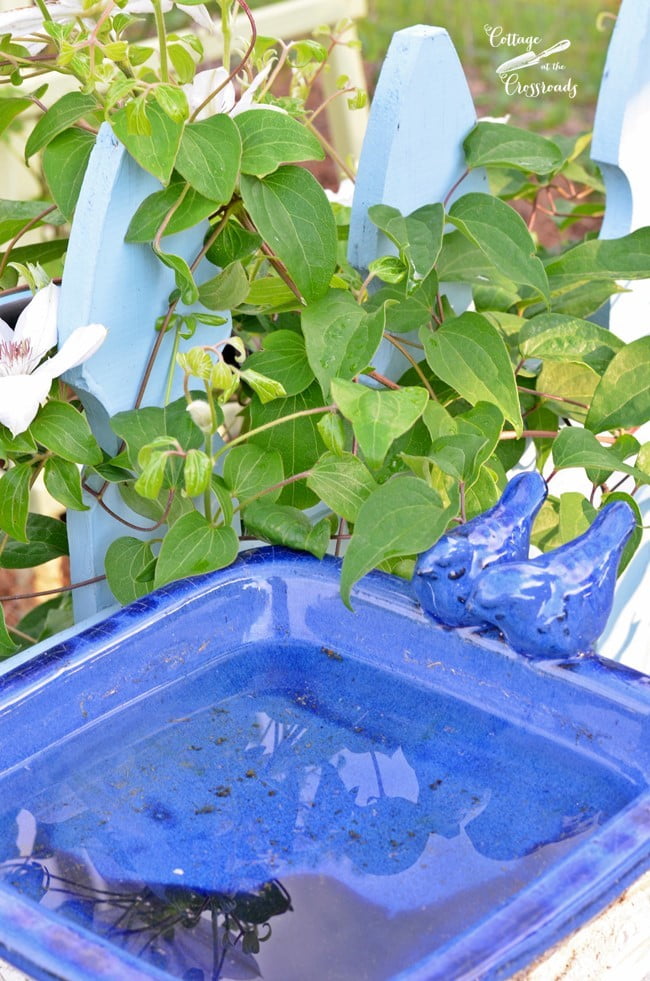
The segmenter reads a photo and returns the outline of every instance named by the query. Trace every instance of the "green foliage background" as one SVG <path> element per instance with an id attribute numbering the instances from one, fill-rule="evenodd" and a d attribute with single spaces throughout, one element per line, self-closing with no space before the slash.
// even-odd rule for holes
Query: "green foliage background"
<path id="1" fill-rule="evenodd" d="M 483 112 L 512 111 L 512 100 L 504 95 L 493 74 L 496 67 L 503 59 L 502 50 L 489 46 L 484 29 L 485 24 L 503 26 L 504 32 L 541 36 L 548 46 L 564 38 L 571 40 L 571 48 L 566 57 L 575 68 L 579 88 L 576 103 L 582 106 L 592 104 L 596 98 L 613 20 L 606 19 L 602 30 L 598 30 L 596 21 L 601 12 L 616 14 L 621 0 L 535 0 L 523 3 L 518 0 L 466 0 L 465 4 L 454 0 L 369 0 L 369 15 L 358 25 L 365 57 L 373 65 L 379 65 L 386 52 L 393 32 L 409 25 L 420 23 L 444 26 L 450 33 L 464 66 L 470 74 L 478 108 Z M 565 117 L 571 109 L 566 100 L 554 100 L 563 104 L 553 108 L 555 113 L 560 109 Z"/>

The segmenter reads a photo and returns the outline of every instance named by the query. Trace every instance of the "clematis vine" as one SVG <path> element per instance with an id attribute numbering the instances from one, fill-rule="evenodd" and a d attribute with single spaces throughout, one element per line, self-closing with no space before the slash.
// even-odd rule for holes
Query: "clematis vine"
<path id="1" fill-rule="evenodd" d="M 13 331 L 0 317 L 0 423 L 7 427 L 14 437 L 26 430 L 47 398 L 53 379 L 86 360 L 102 345 L 108 330 L 101 324 L 92 324 L 75 329 L 55 355 L 44 361 L 45 356 L 57 343 L 57 318 L 59 287 L 51 284 L 38 291 L 20 315 Z"/>
<path id="2" fill-rule="evenodd" d="M 39 6 L 26 6 L 12 9 L 0 13 L 0 35 L 9 34 L 16 38 L 25 39 L 33 35 L 44 33 L 44 16 Z M 93 19 L 101 15 L 107 4 L 107 0 L 94 3 L 81 0 L 57 0 L 45 4 L 50 17 L 54 22 L 64 23 L 78 19 L 82 20 Z M 214 32 L 215 26 L 206 7 L 201 5 L 183 6 L 183 12 L 187 13 L 198 25 L 207 31 Z M 135 15 L 154 14 L 154 5 L 152 0 L 128 0 L 125 4 L 119 7 L 115 4 L 115 13 L 124 12 Z M 47 42 L 38 40 L 22 42 L 31 54 L 37 53 L 45 47 Z M 161 0 L 160 7 L 164 14 L 173 8 L 173 0 Z"/>
<path id="3" fill-rule="evenodd" d="M 273 67 L 273 62 L 269 62 L 252 80 L 237 101 L 235 87 L 232 81 L 228 81 L 230 75 L 224 67 L 205 70 L 197 73 L 193 81 L 182 86 L 187 98 L 191 115 L 198 111 L 194 117 L 197 120 L 203 120 L 213 115 L 223 113 L 233 116 L 250 109 L 261 108 L 284 112 L 279 106 L 254 104 L 254 95 L 267 79 Z"/>

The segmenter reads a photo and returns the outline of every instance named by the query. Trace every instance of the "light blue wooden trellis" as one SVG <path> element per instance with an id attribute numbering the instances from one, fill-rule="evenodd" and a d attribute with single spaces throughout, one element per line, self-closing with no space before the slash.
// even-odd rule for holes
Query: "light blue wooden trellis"
<path id="1" fill-rule="evenodd" d="M 122 241 L 129 219 L 142 199 L 157 186 L 132 163 L 107 129 L 102 132 L 94 153 L 77 210 L 62 288 L 60 332 L 63 341 L 76 326 L 93 321 L 103 322 L 112 330 L 108 342 L 92 360 L 67 377 L 83 398 L 99 441 L 109 450 L 115 449 L 115 438 L 106 424 L 109 415 L 132 406 L 152 339 L 152 324 L 163 313 L 173 281 L 146 246 L 127 245 Z M 370 204 L 387 203 L 407 213 L 422 205 L 443 199 L 464 170 L 462 141 L 477 119 L 474 107 L 454 46 L 443 28 L 417 26 L 395 34 L 374 99 L 360 164 L 354 202 L 349 259 L 360 268 L 387 249 L 365 214 Z M 608 193 L 604 237 L 618 236 L 650 222 L 650 197 L 646 176 L 650 119 L 650 0 L 623 0 L 603 77 L 595 126 L 593 157 L 603 166 Z M 650 620 L 647 567 L 650 542 L 647 538 L 624 576 L 616 601 L 615 623 L 604 640 L 604 654 L 649 670 Z M 91 501 L 91 511 L 69 514 L 72 579 L 77 581 L 101 574 L 107 544 L 124 532 L 124 527 Z M 650 283 L 632 284 L 630 293 L 617 297 L 604 313 L 610 327 L 626 340 L 645 334 L 650 312 Z M 113 601 L 104 584 L 75 592 L 75 619 L 94 618 Z M 161 354 L 147 388 L 144 404 L 162 404 L 172 337 L 165 337 Z M 203 228 L 170 240 L 170 250 L 190 258 L 199 250 Z M 381 369 L 395 377 L 404 370 L 392 348 L 382 353 Z M 456 193 L 485 188 L 485 176 L 475 172 Z M 451 298 L 458 312 L 469 303 L 469 294 L 460 291 Z M 116 495 L 107 495 L 107 504 L 124 515 L 124 508 Z M 650 495 L 639 498 L 650 524 Z M 205 343 L 215 343 L 214 329 L 208 329 Z M 129 515 L 134 523 L 147 525 L 139 516 Z M 202 343 L 200 332 L 190 343 Z"/>

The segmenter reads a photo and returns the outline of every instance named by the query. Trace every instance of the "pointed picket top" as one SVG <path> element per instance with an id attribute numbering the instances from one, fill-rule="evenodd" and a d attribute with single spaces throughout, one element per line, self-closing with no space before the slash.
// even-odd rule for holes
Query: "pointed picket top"
<path id="1" fill-rule="evenodd" d="M 476 110 L 456 51 L 446 29 L 419 25 L 402 30 L 394 35 L 385 60 L 373 100 L 356 182 L 350 229 L 349 260 L 359 269 L 367 268 L 368 262 L 389 249 L 367 215 L 369 206 L 382 203 L 395 207 L 407 214 L 421 206 L 443 200 L 465 169 L 462 142 L 476 122 Z M 488 189 L 485 174 L 473 173 L 463 181 L 458 193 Z"/>
<path id="2" fill-rule="evenodd" d="M 82 400 L 95 436 L 107 453 L 117 452 L 119 442 L 107 421 L 115 413 L 133 408 L 150 352 L 156 338 L 155 321 L 167 311 L 169 294 L 175 289 L 174 273 L 160 262 L 148 244 L 131 244 L 123 241 L 129 224 L 139 204 L 162 185 L 137 165 L 105 123 L 91 155 L 75 213 L 62 284 L 58 323 L 60 345 L 78 325 L 104 323 L 109 332 L 105 342 L 91 359 L 63 376 Z M 106 508 L 87 495 L 88 512 L 68 511 L 68 530 L 72 582 L 80 582 L 102 574 L 107 546 L 122 534 L 146 539 L 160 534 L 149 520 L 128 510 L 114 485 L 109 486 L 103 499 Z M 173 330 L 165 336 L 141 405 L 164 405 L 175 339 Z M 74 591 L 75 620 L 82 619 L 115 602 L 106 584 L 100 583 Z M 208 222 L 162 240 L 165 251 L 192 261 L 201 249 Z M 214 344 L 230 335 L 230 320 L 223 327 L 199 326 L 192 338 L 180 341 L 179 350 L 200 344 Z M 172 400 L 183 395 L 181 373 L 176 369 L 170 394 Z M 204 276 L 200 268 L 196 279 L 206 279 L 217 272 L 207 262 Z M 130 527 L 116 520 L 106 507 L 137 527 Z M 181 304 L 177 312 L 189 312 Z"/>
<path id="3" fill-rule="evenodd" d="M 443 201 L 466 170 L 462 142 L 476 123 L 476 112 L 458 55 L 446 29 L 419 25 L 396 32 L 391 42 L 373 99 L 356 182 L 351 218 L 348 257 L 352 265 L 364 272 L 374 258 L 395 252 L 394 247 L 368 218 L 368 208 L 376 204 L 387 204 L 407 215 L 422 206 Z M 372 361 L 378 373 L 396 381 L 409 368 L 408 361 L 385 340 Z M 484 172 L 477 169 L 464 178 L 450 200 L 470 191 L 487 191 L 487 179 Z M 458 314 L 471 302 L 471 289 L 455 284 L 445 292 Z M 406 334 L 404 339 L 417 340 L 416 335 Z"/>
<path id="4" fill-rule="evenodd" d="M 600 89 L 594 125 L 592 157 L 601 167 L 607 191 L 605 218 L 599 237 L 608 239 L 624 235 L 650 223 L 650 185 L 648 181 L 648 138 L 650 124 L 650 0 L 623 0 L 612 35 Z M 630 292 L 614 296 L 609 303 L 609 327 L 627 343 L 647 333 L 650 320 L 650 281 L 629 283 Z"/>

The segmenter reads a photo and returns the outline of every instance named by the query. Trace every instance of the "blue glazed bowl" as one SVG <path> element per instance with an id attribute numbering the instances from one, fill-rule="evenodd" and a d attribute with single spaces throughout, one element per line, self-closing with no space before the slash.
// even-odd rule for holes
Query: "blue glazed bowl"
<path id="1" fill-rule="evenodd" d="M 338 598 L 338 562 L 266 548 L 243 556 L 230 569 L 167 586 L 0 678 L 0 941 L 2 956 L 39 978 L 92 979 L 184 978 L 347 979 L 504 979 L 606 905 L 650 865 L 650 678 L 594 656 L 559 661 L 528 658 L 472 629 L 442 627 L 423 614 L 406 583 L 376 572 L 356 586 L 351 613 Z"/>

